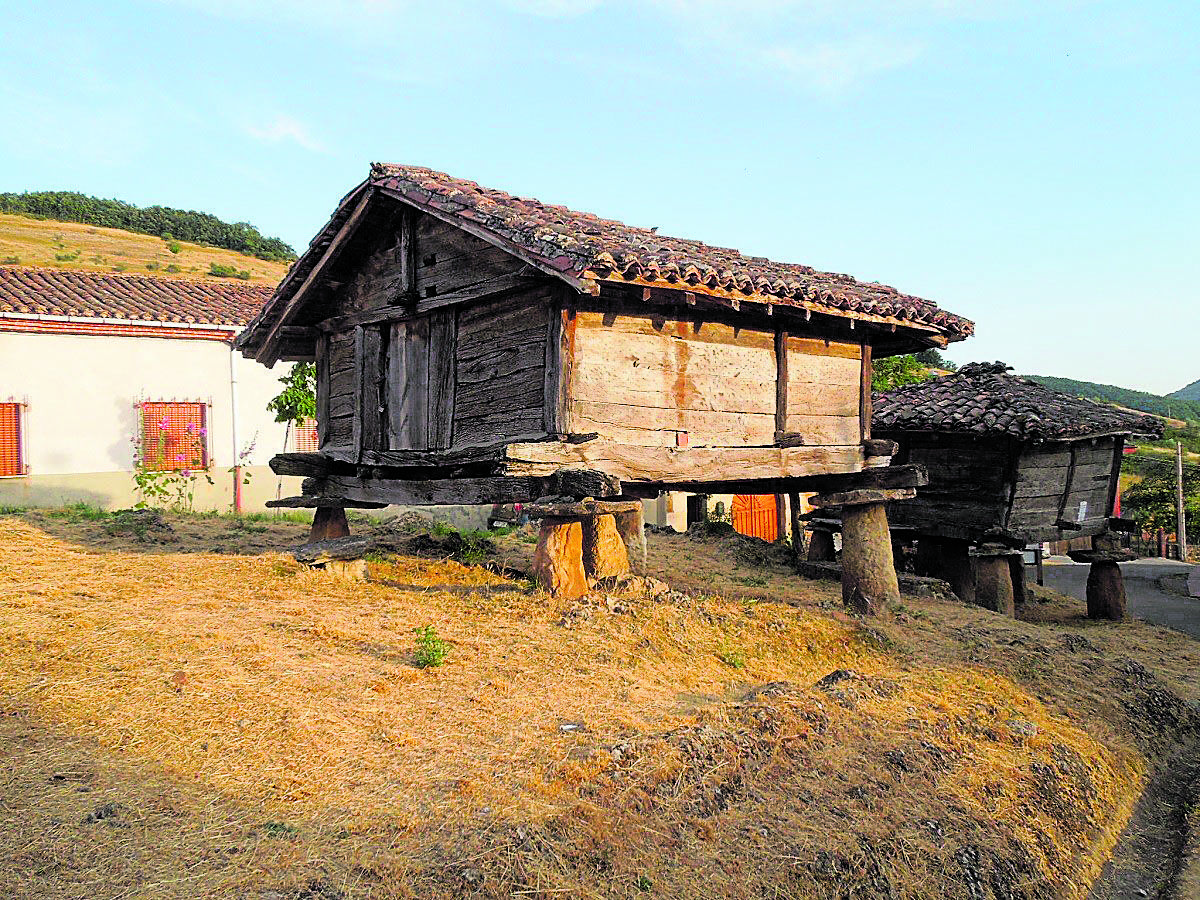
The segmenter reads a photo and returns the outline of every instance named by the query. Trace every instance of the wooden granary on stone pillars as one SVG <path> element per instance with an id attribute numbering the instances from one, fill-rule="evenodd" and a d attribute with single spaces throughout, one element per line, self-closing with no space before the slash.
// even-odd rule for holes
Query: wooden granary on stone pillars
<path id="1" fill-rule="evenodd" d="M 960 598 L 1009 614 L 1024 597 L 1025 581 L 1021 552 L 1028 544 L 1091 537 L 1092 549 L 1071 553 L 1079 561 L 1092 563 L 1087 596 L 1090 617 L 1120 619 L 1125 617 L 1125 594 L 1118 563 L 1134 556 L 1118 547 L 1112 532 L 1131 525 L 1113 517 L 1124 444 L 1130 434 L 1162 435 L 1160 420 L 1069 396 L 1012 374 L 1002 362 L 963 365 L 955 374 L 875 395 L 873 418 L 876 435 L 897 442 L 896 463 L 923 465 L 930 481 L 915 500 L 889 508 L 892 527 L 915 535 L 917 572 L 946 578 Z"/>
<path id="2" fill-rule="evenodd" d="M 887 467 L 891 443 L 871 441 L 871 358 L 944 345 L 972 334 L 972 323 L 889 287 L 759 258 L 503 193 L 423 168 L 375 164 L 368 179 L 348 194 L 237 343 L 243 353 L 263 362 L 315 360 L 318 374 L 318 452 L 279 455 L 271 462 L 275 472 L 307 476 L 302 495 L 280 505 L 317 507 L 320 537 L 341 533 L 345 506 L 527 503 L 543 522 L 535 567 L 542 582 L 560 596 L 578 595 L 602 575 L 645 564 L 640 500 L 664 490 L 749 493 L 825 492 L 859 514 L 847 534 L 846 597 L 868 608 L 897 592 L 883 502 L 911 494 L 924 480 L 919 467 Z"/>

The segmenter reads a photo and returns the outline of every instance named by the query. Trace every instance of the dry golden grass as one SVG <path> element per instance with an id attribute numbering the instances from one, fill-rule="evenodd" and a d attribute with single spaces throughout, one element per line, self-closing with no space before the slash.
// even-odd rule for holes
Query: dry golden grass
<path id="1" fill-rule="evenodd" d="M 640 896 L 648 884 L 659 896 L 828 896 L 832 885 L 858 885 L 857 896 L 968 896 L 971 874 L 1011 880 L 1016 896 L 1082 897 L 1117 840 L 1148 771 L 1171 736 L 1154 736 L 1137 714 L 1135 689 L 1094 683 L 1106 665 L 1097 652 L 1060 660 L 1060 626 L 1011 621 L 942 601 L 907 599 L 893 621 L 867 626 L 842 614 L 836 585 L 800 580 L 777 567 L 737 567 L 722 544 L 651 535 L 653 565 L 696 595 L 679 603 L 634 603 L 632 615 L 570 616 L 541 594 L 479 568 L 403 555 L 371 565 L 372 577 L 413 587 L 344 583 L 309 574 L 280 554 L 220 555 L 184 548 L 96 547 L 97 527 L 1 519 L 0 712 L 20 723 L 37 754 L 12 754 L 1 810 L 40 788 L 29 781 L 55 766 L 93 771 L 141 829 L 120 835 L 91 823 L 43 834 L 18 818 L 0 828 L 0 846 L 35 848 L 49 875 L 0 873 L 53 896 L 119 896 L 133 881 L 55 894 L 65 871 L 102 872 L 108 855 L 133 848 L 159 876 L 175 867 L 196 874 L 185 890 L 165 875 L 141 896 L 248 893 L 281 884 L 317 896 L 453 895 L 469 889 L 500 895 Z M 452 646 L 445 666 L 421 671 L 412 664 L 414 628 L 431 624 Z M 228 522 L 190 523 L 217 546 Z M 855 674 L 826 690 L 813 685 L 838 668 Z M 294 538 L 303 526 L 268 529 L 261 540 Z M 529 545 L 513 538 L 503 552 L 518 564 Z M 59 784 L 66 805 L 93 803 Z M 1111 627 L 1088 638 L 1121 641 Z"/>
<path id="2" fill-rule="evenodd" d="M 100 272 L 123 271 L 127 273 L 198 280 L 206 279 L 212 262 L 250 272 L 250 283 L 276 285 L 287 271 L 287 264 L 262 260 L 229 250 L 182 242 L 180 252 L 174 255 L 162 239 L 115 229 L 68 222 L 35 219 L 12 214 L 0 213 L 0 263 Z M 172 265 L 179 267 L 179 273 L 165 271 Z M 55 257 L 70 255 L 74 259 L 60 260 Z"/>

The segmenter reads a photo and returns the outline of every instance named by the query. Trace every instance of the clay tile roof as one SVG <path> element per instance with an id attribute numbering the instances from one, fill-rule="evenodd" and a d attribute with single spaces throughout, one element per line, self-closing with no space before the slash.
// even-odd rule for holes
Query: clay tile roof
<path id="1" fill-rule="evenodd" d="M 935 303 L 902 293 L 887 285 L 859 282 L 851 276 L 817 271 L 804 265 L 775 262 L 697 241 L 658 234 L 655 230 L 636 227 L 528 198 L 521 198 L 421 167 L 374 163 L 368 184 L 424 207 L 471 221 L 522 251 L 543 266 L 569 277 L 664 283 L 671 287 L 760 296 L 773 303 L 811 307 L 832 312 L 858 312 L 935 327 L 953 342 L 973 334 L 973 322 L 940 309 Z"/>
<path id="2" fill-rule="evenodd" d="M 1162 436 L 1161 420 L 1061 393 L 1030 380 L 1009 373 L 1009 367 L 999 362 L 967 364 L 951 375 L 873 395 L 872 428 L 881 434 L 910 431 L 1009 435 L 1032 442 L 1075 438 L 1116 433 Z"/>
<path id="3" fill-rule="evenodd" d="M 272 289 L 266 286 L 217 282 L 201 282 L 140 275 L 112 274 L 27 267 L 0 267 L 0 315 L 10 313 L 188 323 L 212 325 L 243 326 L 256 314 L 271 295 Z"/>

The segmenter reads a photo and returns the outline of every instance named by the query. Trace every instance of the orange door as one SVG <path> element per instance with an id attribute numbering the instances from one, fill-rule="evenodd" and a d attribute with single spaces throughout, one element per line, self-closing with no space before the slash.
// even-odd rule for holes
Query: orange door
<path id="1" fill-rule="evenodd" d="M 740 533 L 773 542 L 778 538 L 776 499 L 774 495 L 734 495 L 732 505 L 732 522 L 734 529 Z"/>

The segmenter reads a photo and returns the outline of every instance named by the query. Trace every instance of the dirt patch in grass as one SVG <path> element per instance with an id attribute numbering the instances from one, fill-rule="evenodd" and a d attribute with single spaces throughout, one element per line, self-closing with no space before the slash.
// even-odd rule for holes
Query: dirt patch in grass
<path id="1" fill-rule="evenodd" d="M 196 876 L 185 888 L 161 884 L 141 896 L 221 894 L 280 896 L 487 896 L 1083 897 L 1117 841 L 1147 777 L 1196 727 L 1196 645 L 1179 635 L 1142 625 L 1096 626 L 1041 603 L 1041 621 L 1014 621 L 952 603 L 908 597 L 886 619 L 864 623 L 843 613 L 837 584 L 802 580 L 769 558 L 752 565 L 727 539 L 650 535 L 651 570 L 680 591 L 663 602 L 632 600 L 582 619 L 503 571 L 520 568 L 533 549 L 525 533 L 498 538 L 492 568 L 403 552 L 412 530 L 363 525 L 390 548 L 372 557 L 365 586 L 313 576 L 279 553 L 250 554 L 254 541 L 299 542 L 304 524 L 271 526 L 227 553 L 229 521 L 169 518 L 180 543 L 151 547 L 104 531 L 99 523 L 38 515 L 1 520 L 0 713 L 29 739 L 6 758 L 3 810 L 31 804 L 46 787 L 43 761 L 65 752 L 92 761 L 51 765 L 109 772 L 103 797 L 69 794 L 71 824 L 101 808 L 99 819 L 40 834 L 37 816 L 11 815 L 0 838 L 7 848 L 83 854 L 96 871 L 128 844 L 140 862 L 113 869 L 113 880 L 63 886 L 63 869 L 0 863 L 0 877 L 43 896 L 117 896 L 170 870 Z M 415 630 L 426 625 L 450 645 L 442 666 L 414 666 Z M 166 795 L 179 797 L 172 822 L 125 830 L 110 822 L 146 813 Z"/>

